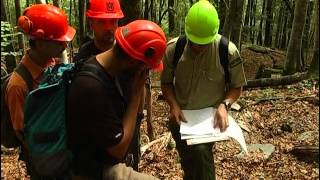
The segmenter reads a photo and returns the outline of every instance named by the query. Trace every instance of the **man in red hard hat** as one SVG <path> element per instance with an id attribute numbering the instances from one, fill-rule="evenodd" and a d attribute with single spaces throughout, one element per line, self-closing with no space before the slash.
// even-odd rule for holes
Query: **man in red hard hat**
<path id="1" fill-rule="evenodd" d="M 117 28 L 115 35 L 116 42 L 111 49 L 90 58 L 86 63 L 99 67 L 102 72 L 101 77 L 104 83 L 90 76 L 76 76 L 70 88 L 67 101 L 68 107 L 68 120 L 67 124 L 68 130 L 69 144 L 74 156 L 73 172 L 78 178 L 101 179 L 131 179 L 135 180 L 158 179 L 154 177 L 134 171 L 131 167 L 127 167 L 123 162 L 133 137 L 136 126 L 138 108 L 147 76 L 147 69 L 162 70 L 162 58 L 165 52 L 166 46 L 166 39 L 163 31 L 158 25 L 150 21 L 144 20 L 136 20 L 122 27 Z M 124 76 L 133 76 L 130 91 L 129 91 L 119 83 L 119 77 Z"/>
<path id="2" fill-rule="evenodd" d="M 88 41 L 83 44 L 80 48 L 78 53 L 72 60 L 77 61 L 81 59 L 86 59 L 92 56 L 100 53 L 105 51 L 109 49 L 113 46 L 114 40 L 114 33 L 118 25 L 118 20 L 124 17 L 123 13 L 120 7 L 120 4 L 118 0 L 89 0 L 89 1 L 86 13 L 90 26 L 93 32 L 94 37 Z"/>
<path id="3" fill-rule="evenodd" d="M 93 32 L 94 37 L 83 44 L 80 48 L 78 53 L 74 57 L 73 61 L 77 61 L 81 60 L 86 61 L 91 57 L 108 50 L 113 46 L 115 40 L 114 35 L 115 31 L 118 26 L 118 20 L 124 17 L 124 15 L 121 9 L 120 4 L 118 0 L 90 0 L 87 8 L 86 15 L 89 21 L 90 26 Z M 138 164 L 140 160 L 140 129 L 141 121 L 144 117 L 143 110 L 144 105 L 145 93 L 141 98 L 141 104 L 139 108 L 138 118 L 136 131 L 130 147 L 127 159 L 127 165 L 132 166 L 136 170 L 138 170 Z M 131 86 L 129 85 L 132 81 L 131 76 L 123 76 L 119 78 L 119 82 L 124 86 Z M 129 88 L 126 90 L 130 91 Z"/>
<path id="4" fill-rule="evenodd" d="M 24 122 L 24 102 L 28 93 L 38 85 L 41 80 L 44 70 L 49 66 L 55 64 L 55 58 L 59 57 L 66 47 L 66 42 L 72 40 L 76 32 L 74 28 L 68 25 L 67 17 L 62 10 L 52 5 L 42 4 L 37 4 L 29 7 L 24 10 L 23 15 L 18 18 L 18 26 L 26 35 L 30 37 L 29 41 L 30 49 L 27 50 L 22 58 L 20 63 L 16 69 L 23 68 L 30 78 L 30 81 L 26 81 L 22 75 L 15 70 L 12 74 L 6 88 L 5 99 L 11 119 L 12 125 L 18 139 L 21 143 L 22 151 L 19 158 L 26 161 L 28 173 L 31 174 L 31 179 L 35 179 L 36 176 L 32 170 L 27 154 L 23 132 Z"/>

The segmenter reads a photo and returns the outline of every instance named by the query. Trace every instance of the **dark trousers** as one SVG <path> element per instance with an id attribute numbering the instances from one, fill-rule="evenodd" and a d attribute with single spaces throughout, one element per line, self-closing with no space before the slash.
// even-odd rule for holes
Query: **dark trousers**
<path id="1" fill-rule="evenodd" d="M 176 143 L 176 147 L 178 152 L 181 159 L 181 163 L 183 171 L 184 171 L 184 175 L 183 180 L 215 180 L 215 174 L 213 154 L 212 151 L 213 143 L 200 144 L 188 146 L 185 140 L 181 140 L 180 128 L 178 124 L 172 121 L 169 121 L 169 128 Z"/>
<path id="2" fill-rule="evenodd" d="M 126 161 L 126 165 L 130 166 L 131 167 L 136 171 L 138 171 L 138 167 L 140 159 L 141 154 L 140 149 L 141 145 L 140 144 L 140 130 L 141 122 L 144 117 L 144 115 L 143 114 L 139 114 L 137 118 L 135 130 L 131 143 L 129 147 L 127 156 Z"/>
<path id="3" fill-rule="evenodd" d="M 25 162 L 26 164 L 27 174 L 29 174 L 31 178 L 31 180 L 41 180 L 41 178 L 37 173 L 35 170 L 34 166 L 32 164 L 31 159 L 29 153 L 25 147 L 23 146 L 21 146 L 21 150 L 19 156 L 19 160 L 21 160 Z"/>

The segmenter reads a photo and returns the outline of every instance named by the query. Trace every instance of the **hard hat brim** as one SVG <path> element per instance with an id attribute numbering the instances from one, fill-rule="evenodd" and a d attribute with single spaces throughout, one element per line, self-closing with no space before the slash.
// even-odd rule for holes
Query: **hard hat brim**
<path id="1" fill-rule="evenodd" d="M 196 44 L 203 45 L 208 44 L 214 41 L 214 40 L 216 36 L 216 35 L 211 36 L 207 37 L 199 37 L 187 32 L 188 31 L 185 31 L 187 38 L 191 41 Z"/>
<path id="2" fill-rule="evenodd" d="M 60 41 L 72 41 L 76 33 L 76 31 L 73 27 L 69 26 L 68 25 L 68 29 L 66 33 L 66 34 L 61 37 L 57 39 L 53 39 L 53 40 Z"/>
<path id="3" fill-rule="evenodd" d="M 158 66 L 152 68 L 153 71 L 158 72 L 162 72 L 164 67 L 163 66 L 163 61 L 161 60 L 159 64 L 158 65 Z"/>

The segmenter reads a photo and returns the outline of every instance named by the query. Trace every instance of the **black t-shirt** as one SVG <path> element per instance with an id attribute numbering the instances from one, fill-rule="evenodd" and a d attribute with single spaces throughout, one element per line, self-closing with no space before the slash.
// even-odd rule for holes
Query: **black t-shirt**
<path id="1" fill-rule="evenodd" d="M 107 154 L 106 149 L 108 147 L 114 146 L 121 141 L 123 134 L 123 130 L 122 119 L 127 107 L 125 98 L 121 94 L 115 83 L 115 79 L 106 72 L 101 65 L 97 62 L 96 58 L 92 58 L 86 62 L 91 63 L 100 67 L 102 71 L 104 71 L 107 87 L 91 76 L 77 76 L 73 81 L 69 91 L 67 103 L 68 103 L 68 109 L 67 113 L 68 117 L 68 121 L 67 125 L 68 129 L 68 144 L 74 154 L 74 165 L 75 173 L 79 175 L 84 175 L 94 177 L 101 174 L 104 165 L 119 163 L 114 158 Z"/>
<path id="2" fill-rule="evenodd" d="M 74 56 L 73 61 L 75 62 L 81 59 L 86 59 L 90 58 L 90 57 L 98 54 L 104 52 L 102 51 L 95 46 L 94 41 L 95 40 L 91 39 L 90 40 L 83 44 L 80 48 L 78 53 Z"/>

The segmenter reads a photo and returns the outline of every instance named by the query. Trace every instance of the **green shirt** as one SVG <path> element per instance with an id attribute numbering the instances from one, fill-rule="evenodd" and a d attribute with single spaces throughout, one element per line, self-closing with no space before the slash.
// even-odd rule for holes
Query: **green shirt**
<path id="1" fill-rule="evenodd" d="M 185 47 L 182 55 L 175 70 L 172 65 L 175 48 L 178 37 L 171 40 L 168 43 L 167 49 L 164 58 L 164 69 L 161 75 L 161 83 L 174 83 L 175 96 L 178 103 L 182 109 L 199 109 L 207 107 L 216 107 L 225 99 L 225 88 L 224 71 L 219 59 L 219 43 L 222 36 L 218 34 L 211 46 L 205 51 L 199 54 L 196 54 L 189 48 L 188 41 Z M 243 65 L 239 52 L 236 47 L 232 42 L 229 42 L 229 58 L 229 70 L 231 82 L 230 87 L 235 88 L 240 87 L 246 84 L 246 80 L 244 72 Z"/>

